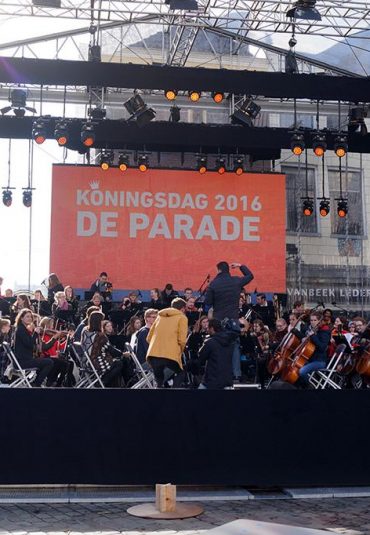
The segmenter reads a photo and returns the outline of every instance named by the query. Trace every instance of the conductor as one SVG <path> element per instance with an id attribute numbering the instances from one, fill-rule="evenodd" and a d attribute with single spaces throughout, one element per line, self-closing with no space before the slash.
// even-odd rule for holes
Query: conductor
<path id="1" fill-rule="evenodd" d="M 252 281 L 254 277 L 248 267 L 239 263 L 231 263 L 230 265 L 225 261 L 221 261 L 216 265 L 218 273 L 208 286 L 205 297 L 205 304 L 209 306 L 213 307 L 213 318 L 217 319 L 221 321 L 226 318 L 238 321 L 239 315 L 239 303 L 240 293 L 243 287 Z M 235 344 L 233 356 L 233 371 L 234 379 L 239 380 L 241 375 L 240 364 L 240 352 L 238 344 Z M 232 269 L 239 268 L 243 276 L 231 276 L 230 271 L 230 266 Z"/>

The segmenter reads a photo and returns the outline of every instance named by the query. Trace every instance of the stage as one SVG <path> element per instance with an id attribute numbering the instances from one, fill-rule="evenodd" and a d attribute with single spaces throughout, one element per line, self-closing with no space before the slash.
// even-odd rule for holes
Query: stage
<path id="1" fill-rule="evenodd" d="M 302 486 L 361 486 L 370 484 L 370 433 L 367 426 L 370 419 L 370 398 L 368 390 L 322 391 L 258 391 L 127 390 L 121 389 L 92 390 L 66 389 L 18 389 L 0 388 L 1 485 L 54 484 L 129 485 L 148 485 L 170 482 L 181 485 L 229 485 L 297 487 Z"/>

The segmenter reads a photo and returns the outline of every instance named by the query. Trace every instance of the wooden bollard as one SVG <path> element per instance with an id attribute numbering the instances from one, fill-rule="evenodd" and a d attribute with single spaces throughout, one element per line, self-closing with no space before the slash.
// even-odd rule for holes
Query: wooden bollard
<path id="1" fill-rule="evenodd" d="M 171 512 L 176 510 L 176 486 L 169 483 L 167 484 L 156 484 L 156 508 L 161 512 Z"/>

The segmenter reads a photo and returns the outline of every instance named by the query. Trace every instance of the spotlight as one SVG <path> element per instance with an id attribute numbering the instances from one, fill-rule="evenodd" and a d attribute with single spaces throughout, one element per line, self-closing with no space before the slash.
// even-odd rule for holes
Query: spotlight
<path id="1" fill-rule="evenodd" d="M 188 92 L 189 99 L 193 102 L 198 102 L 201 97 L 201 93 L 200 91 L 192 90 Z"/>
<path id="2" fill-rule="evenodd" d="M 348 118 L 348 131 L 351 133 L 356 132 L 359 128 L 361 135 L 367 135 L 367 128 L 365 123 L 365 119 L 368 115 L 368 111 L 367 107 L 363 106 L 354 106 L 349 109 Z"/>
<path id="3" fill-rule="evenodd" d="M 236 156 L 234 159 L 234 165 L 233 163 L 234 172 L 238 175 L 242 175 L 244 171 L 244 158 L 240 156 Z"/>
<path id="4" fill-rule="evenodd" d="M 232 123 L 240 124 L 244 126 L 253 126 L 253 121 L 258 115 L 261 109 L 261 107 L 254 102 L 250 97 L 244 101 L 239 107 L 235 109 L 234 113 L 231 115 L 231 119 Z"/>
<path id="5" fill-rule="evenodd" d="M 169 89 L 167 90 L 165 90 L 165 97 L 168 99 L 166 100 L 172 101 L 176 99 L 177 95 L 177 90 Z"/>
<path id="6" fill-rule="evenodd" d="M 93 123 L 89 122 L 87 122 L 82 126 L 81 133 L 81 141 L 85 147 L 92 147 L 95 141 L 95 134 L 94 127 Z"/>
<path id="7" fill-rule="evenodd" d="M 54 136 L 59 146 L 64 146 L 67 144 L 68 140 L 68 125 L 66 121 L 60 121 L 55 124 Z"/>
<path id="8" fill-rule="evenodd" d="M 216 159 L 216 169 L 219 174 L 224 174 L 226 170 L 226 167 L 225 158 L 220 156 Z"/>
<path id="9" fill-rule="evenodd" d="M 343 199 L 338 199 L 337 209 L 337 213 L 340 218 L 343 218 L 347 216 L 348 212 L 348 205 L 347 200 Z"/>
<path id="10" fill-rule="evenodd" d="M 169 121 L 172 122 L 179 122 L 181 117 L 180 114 L 180 112 L 181 108 L 175 105 L 172 105 L 170 109 L 170 116 Z"/>
<path id="11" fill-rule="evenodd" d="M 24 189 L 23 194 L 23 203 L 25 207 L 31 207 L 32 203 L 32 190 L 27 188 L 28 189 Z"/>
<path id="12" fill-rule="evenodd" d="M 207 157 L 204 155 L 199 155 L 197 159 L 197 169 L 200 174 L 205 174 L 207 171 Z"/>
<path id="13" fill-rule="evenodd" d="M 119 155 L 118 164 L 120 171 L 124 172 L 128 169 L 129 165 L 129 155 L 124 153 L 123 153 Z"/>
<path id="14" fill-rule="evenodd" d="M 304 135 L 296 132 L 292 135 L 291 142 L 291 149 L 294 154 L 298 156 L 302 154 L 305 148 L 305 144 Z"/>
<path id="15" fill-rule="evenodd" d="M 318 133 L 314 135 L 312 145 L 313 150 L 316 156 L 321 157 L 323 156 L 327 148 L 326 137 L 322 134 Z"/>
<path id="16" fill-rule="evenodd" d="M 325 198 L 323 198 L 320 202 L 319 208 L 320 214 L 322 217 L 326 217 L 329 214 L 330 210 L 330 200 Z"/>
<path id="17" fill-rule="evenodd" d="M 298 65 L 294 51 L 290 49 L 286 54 L 285 57 L 285 73 L 291 74 L 295 74 L 299 73 Z"/>
<path id="18" fill-rule="evenodd" d="M 316 0 L 298 0 L 294 5 L 294 7 L 290 9 L 286 12 L 286 16 L 290 18 L 299 19 L 312 20 L 321 21 L 321 16 L 318 10 L 315 8 Z"/>
<path id="19" fill-rule="evenodd" d="M 314 200 L 308 197 L 303 200 L 302 211 L 303 209 L 303 215 L 306 216 L 310 216 L 313 214 L 314 206 Z"/>
<path id="20" fill-rule="evenodd" d="M 138 158 L 138 169 L 142 172 L 146 172 L 149 166 L 149 162 L 148 157 L 147 155 L 140 155 Z"/>
<path id="21" fill-rule="evenodd" d="M 32 107 L 28 107 L 26 104 L 27 98 L 27 90 L 26 90 L 20 88 L 16 88 L 11 90 L 9 99 L 12 105 L 4 107 L 0 110 L 3 115 L 7 113 L 12 110 L 16 117 L 24 117 L 26 111 L 30 111 L 32 113 L 37 113 L 36 109 Z"/>
<path id="22" fill-rule="evenodd" d="M 7 188 L 3 190 L 2 196 L 2 200 L 3 204 L 7 207 L 10 207 L 12 204 L 12 191 L 9 189 Z"/>
<path id="23" fill-rule="evenodd" d="M 104 151 L 106 152 L 102 152 L 100 158 L 100 165 L 101 169 L 105 171 L 109 169 L 113 164 L 114 155 L 113 152 L 109 151 Z"/>
<path id="24" fill-rule="evenodd" d="M 347 154 L 348 150 L 348 142 L 347 137 L 342 135 L 339 135 L 335 138 L 334 143 L 334 150 L 337 156 L 340 158 L 344 157 Z"/>
<path id="25" fill-rule="evenodd" d="M 140 127 L 144 126 L 150 122 L 151 120 L 155 118 L 156 112 L 152 108 L 148 108 L 141 96 L 139 94 L 135 94 L 135 95 L 125 102 L 124 106 L 131 116 L 129 120 L 136 121 L 137 125 Z"/>
<path id="26" fill-rule="evenodd" d="M 212 92 L 212 97 L 215 103 L 219 104 L 220 103 L 224 100 L 224 94 L 223 92 L 215 91 L 217 92 Z"/>
<path id="27" fill-rule="evenodd" d="M 47 130 L 48 120 L 44 118 L 39 118 L 33 122 L 32 132 L 32 136 L 35 142 L 40 145 L 44 143 L 46 139 L 47 135 Z"/>

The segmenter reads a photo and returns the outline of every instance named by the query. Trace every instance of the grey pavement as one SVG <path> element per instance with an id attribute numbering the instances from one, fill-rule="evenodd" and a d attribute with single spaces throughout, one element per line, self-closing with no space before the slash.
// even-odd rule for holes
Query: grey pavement
<path id="1" fill-rule="evenodd" d="M 0 505 L 0 535 L 11 534 L 15 535 L 41 535 L 46 534 L 91 535 L 95 534 L 114 535 L 121 533 L 128 535 L 136 535 L 140 533 L 162 535 L 193 535 L 234 520 L 242 518 L 322 529 L 342 534 L 370 534 L 370 498 L 341 498 L 265 500 L 225 501 L 200 502 L 204 507 L 204 513 L 196 518 L 172 521 L 142 519 L 129 515 L 126 511 L 133 503 L 36 504 L 8 504 Z"/>

